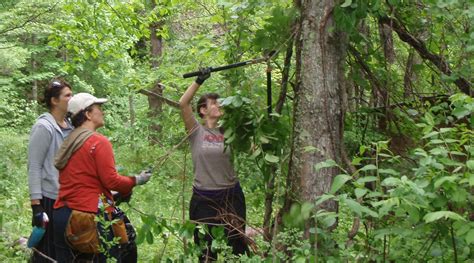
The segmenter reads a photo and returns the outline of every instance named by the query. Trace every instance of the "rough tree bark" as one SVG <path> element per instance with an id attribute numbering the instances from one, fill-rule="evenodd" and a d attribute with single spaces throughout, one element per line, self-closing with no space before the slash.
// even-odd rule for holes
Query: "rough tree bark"
<path id="1" fill-rule="evenodd" d="M 344 76 L 342 67 L 344 62 L 346 38 L 342 33 L 334 31 L 333 10 L 336 3 L 332 0 L 310 1 L 298 0 L 297 5 L 301 13 L 298 36 L 296 42 L 296 77 L 294 115 L 293 139 L 287 186 L 288 191 L 285 200 L 283 211 L 287 211 L 294 202 L 305 201 L 313 201 L 319 196 L 329 191 L 334 177 L 339 171 L 334 168 L 325 168 L 315 172 L 314 165 L 325 160 L 332 159 L 341 164 L 342 153 L 343 119 L 344 112 L 343 108 Z M 319 207 L 334 212 L 337 208 L 336 202 L 325 202 Z M 316 151 L 306 151 L 308 146 L 316 147 Z"/>
<path id="2" fill-rule="evenodd" d="M 391 91 L 390 82 L 384 79 L 381 88 L 377 93 L 377 89 L 373 86 L 373 92 L 375 96 L 376 94 L 377 103 L 374 104 L 374 108 L 379 106 L 383 107 L 383 114 L 378 118 L 378 122 L 379 130 L 386 132 L 390 121 L 390 112 L 388 111 L 388 107 L 390 103 L 390 95 L 389 91 Z M 380 22 L 378 23 L 379 29 L 380 43 L 383 47 L 385 60 L 384 63 L 386 72 L 389 74 L 391 73 L 391 66 L 395 61 L 395 56 L 396 56 L 393 44 L 392 29 L 387 25 Z"/>
<path id="3" fill-rule="evenodd" d="M 410 49 L 406 64 L 404 78 L 404 98 L 408 98 L 412 96 L 414 92 L 414 83 L 416 82 L 417 76 L 414 70 L 414 66 L 417 65 L 421 64 L 421 60 L 419 56 L 417 55 L 413 49 Z"/>
<path id="4" fill-rule="evenodd" d="M 159 135 L 161 132 L 162 127 L 158 122 L 159 117 L 162 112 L 162 100 L 154 96 L 148 96 L 149 110 L 148 115 L 151 122 L 150 126 L 151 134 L 150 138 L 151 143 L 156 143 L 159 139 Z M 151 23 L 150 28 L 151 58 L 151 63 L 152 69 L 157 69 L 160 65 L 163 49 L 163 41 L 161 36 L 156 33 L 161 29 L 162 25 L 161 21 Z M 150 90 L 152 92 L 161 96 L 163 95 L 163 86 L 159 84 L 159 79 L 155 84 Z M 151 1 L 151 10 L 155 9 L 156 5 L 155 1 Z"/>

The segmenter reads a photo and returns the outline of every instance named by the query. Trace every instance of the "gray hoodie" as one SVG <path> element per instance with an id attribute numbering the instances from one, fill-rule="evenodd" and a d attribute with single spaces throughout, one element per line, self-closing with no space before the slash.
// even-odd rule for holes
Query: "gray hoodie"
<path id="1" fill-rule="evenodd" d="M 59 190 L 58 171 L 54 166 L 54 156 L 62 143 L 72 130 L 72 127 L 68 121 L 68 129 L 61 129 L 53 117 L 50 113 L 44 113 L 38 118 L 31 131 L 28 152 L 28 181 L 29 185 L 30 199 L 40 199 L 44 196 L 51 199 L 56 199 Z"/>

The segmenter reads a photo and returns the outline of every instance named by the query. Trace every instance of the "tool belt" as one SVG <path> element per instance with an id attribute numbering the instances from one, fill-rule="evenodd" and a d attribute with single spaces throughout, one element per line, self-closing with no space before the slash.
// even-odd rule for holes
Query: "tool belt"
<path id="1" fill-rule="evenodd" d="M 97 226 L 97 222 L 95 220 L 96 214 L 94 213 L 84 212 L 73 209 L 67 224 L 65 233 L 67 241 L 73 249 L 78 251 L 82 253 L 95 254 L 99 254 L 99 234 Z"/>
<path id="2" fill-rule="evenodd" d="M 66 226 L 66 232 L 65 230 L 66 239 L 70 246 L 75 250 L 82 253 L 93 254 L 99 254 L 100 252 L 99 232 L 98 223 L 95 221 L 96 213 L 84 212 L 77 210 L 73 210 Z M 127 232 L 126 222 L 124 220 L 126 217 L 123 211 L 119 210 L 118 208 L 114 208 L 112 212 L 105 212 L 105 215 L 109 221 L 114 221 L 111 226 L 114 237 L 118 237 L 118 243 L 121 245 L 129 243 L 129 238 Z"/>

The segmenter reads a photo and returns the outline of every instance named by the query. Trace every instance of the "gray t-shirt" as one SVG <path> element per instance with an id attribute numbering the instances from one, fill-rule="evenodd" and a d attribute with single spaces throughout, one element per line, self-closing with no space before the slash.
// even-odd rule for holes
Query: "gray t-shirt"
<path id="1" fill-rule="evenodd" d="M 219 129 L 209 129 L 200 124 L 196 121 L 195 131 L 189 137 L 191 146 L 192 158 L 194 166 L 194 181 L 193 186 L 200 190 L 220 190 L 233 187 L 238 181 L 234 170 L 230 160 L 230 151 L 228 148 L 224 153 L 224 137 L 222 133 Z"/>

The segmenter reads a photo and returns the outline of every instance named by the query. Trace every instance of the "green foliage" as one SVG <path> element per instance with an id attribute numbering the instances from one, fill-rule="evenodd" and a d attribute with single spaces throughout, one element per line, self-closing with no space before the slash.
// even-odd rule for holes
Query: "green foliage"
<path id="1" fill-rule="evenodd" d="M 31 127 L 36 119 L 35 112 L 38 106 L 35 102 L 30 102 L 24 97 L 18 94 L 19 93 L 15 90 L 15 86 L 9 83 L 4 79 L 0 79 L 0 86 L 1 90 L 0 95 L 0 129 L 13 131 L 17 129 L 24 129 L 24 132 L 27 132 L 26 127 Z"/>
<path id="2" fill-rule="evenodd" d="M 27 136 L 12 136 L 10 132 L 0 131 L 0 147 L 3 153 L 0 157 L 0 211 L 2 211 L 0 218 L 0 261 L 5 262 L 13 262 L 26 261 L 29 256 L 29 252 L 25 247 L 27 239 L 31 231 L 31 209 L 29 203 L 29 197 L 26 191 L 27 184 L 26 167 L 26 148 Z"/>
<path id="3" fill-rule="evenodd" d="M 147 167 L 154 167 L 154 176 L 148 184 L 134 190 L 132 202 L 122 205 L 138 230 L 139 261 L 193 261 L 202 249 L 191 242 L 193 229 L 207 230 L 186 220 L 186 211 L 191 191 L 192 174 L 190 153 L 182 147 L 173 149 L 185 135 L 178 111 L 165 105 L 159 118 L 149 118 L 147 97 L 137 94 L 138 90 L 153 87 L 157 81 L 165 85 L 164 96 L 177 101 L 190 81 L 181 77 L 182 73 L 195 70 L 202 66 L 217 66 L 263 56 L 270 50 L 278 50 L 282 53 L 295 30 L 291 26 L 298 17 L 291 1 L 228 0 L 208 1 L 156 1 L 153 10 L 150 1 L 135 0 L 129 1 L 43 1 L 9 0 L 0 2 L 0 131 L 2 155 L 0 161 L 1 216 L 0 261 L 25 262 L 29 252 L 16 242 L 29 234 L 29 208 L 26 178 L 26 156 L 27 134 L 37 115 L 44 110 L 38 106 L 43 90 L 53 76 L 63 76 L 73 85 L 73 92 L 87 91 L 110 99 L 106 106 L 106 127 L 100 131 L 109 137 L 115 148 L 117 165 L 123 167 L 122 173 L 132 175 Z M 285 229 L 272 241 L 287 246 L 288 255 L 257 237 L 257 243 L 262 251 L 271 251 L 266 258 L 254 255 L 240 257 L 241 261 L 256 262 L 276 260 L 296 262 L 319 259 L 330 262 L 351 261 L 449 260 L 453 258 L 453 238 L 455 242 L 459 261 L 472 258 L 474 237 L 473 225 L 468 216 L 471 211 L 474 163 L 472 157 L 473 99 L 465 94 L 454 94 L 449 101 L 426 101 L 421 97 L 436 94 L 451 94 L 456 88 L 453 82 L 460 75 L 472 83 L 474 40 L 474 5 L 469 1 L 383 1 L 343 0 L 331 13 L 335 22 L 333 30 L 342 30 L 348 38 L 350 45 L 360 52 L 367 67 L 389 96 L 387 103 L 407 106 L 391 108 L 389 112 L 382 110 L 379 92 L 351 53 L 346 59 L 346 76 L 354 92 L 348 99 L 349 109 L 345 117 L 345 144 L 356 170 L 353 174 L 332 160 L 308 166 L 317 170 L 337 166 L 342 171 L 335 178 L 331 189 L 314 204 L 296 204 L 284 218 Z M 288 101 L 282 115 L 266 116 L 265 65 L 254 65 L 212 74 L 200 91 L 224 94 L 226 144 L 233 149 L 235 165 L 246 193 L 249 225 L 260 225 L 268 179 L 276 178 L 274 212 L 283 202 L 289 154 L 293 90 L 289 89 Z M 438 73 L 430 63 L 414 63 L 410 89 L 405 82 L 405 64 L 413 50 L 392 33 L 397 62 L 389 64 L 383 53 L 377 20 L 381 15 L 396 18 L 433 53 L 442 55 L 453 71 L 450 77 Z M 157 36 L 162 37 L 164 46 L 158 69 L 151 67 L 150 42 L 150 25 L 159 25 Z M 409 156 L 397 156 L 391 152 L 394 134 L 407 136 L 416 143 L 406 146 Z M 272 60 L 273 96 L 278 95 L 282 58 L 279 54 Z M 352 242 L 345 242 L 355 216 L 367 227 L 359 231 Z M 339 213 L 313 209 L 330 198 L 339 202 Z M 220 250 L 222 261 L 237 260 L 230 255 L 219 237 L 213 247 Z M 154 124 L 161 124 L 164 130 L 154 146 L 148 141 L 155 134 L 149 127 Z M 309 239 L 302 229 L 308 221 L 317 224 L 309 229 Z M 339 227 L 331 233 L 325 230 L 337 221 Z M 290 71 L 290 88 L 295 82 L 293 65 Z M 378 124 L 387 117 L 387 126 L 384 130 Z M 384 258 L 384 243 L 389 249 Z M 315 151 L 315 147 L 307 147 L 305 151 Z"/>
<path id="4" fill-rule="evenodd" d="M 238 95 L 225 98 L 221 102 L 221 106 L 224 108 L 225 114 L 221 121 L 221 125 L 225 128 L 225 143 L 232 148 L 235 152 L 242 153 L 247 153 L 251 152 L 253 158 L 262 159 L 269 163 L 278 163 L 281 154 L 286 144 L 289 127 L 284 124 L 284 118 L 276 114 L 269 116 L 263 111 L 258 111 L 250 99 Z"/>
<path id="5" fill-rule="evenodd" d="M 391 259 L 413 259 L 413 257 L 425 260 L 438 258 L 442 256 L 452 258 L 456 255 L 460 259 L 471 259 L 474 225 L 470 221 L 473 198 L 472 194 L 473 176 L 472 170 L 473 154 L 472 143 L 474 136 L 471 128 L 472 122 L 467 116 L 471 115 L 472 98 L 463 94 L 456 94 L 450 97 L 450 104 L 443 108 L 434 106 L 417 126 L 422 129 L 424 146 L 414 150 L 412 158 L 413 163 L 409 163 L 391 153 L 387 147 L 387 142 L 374 143 L 372 151 L 374 155 L 369 158 L 365 157 L 356 161 L 360 168 L 352 175 L 341 169 L 344 173 L 335 177 L 330 193 L 338 195 L 325 195 L 319 198 L 318 204 L 333 198 L 346 206 L 353 215 L 358 217 L 365 224 L 371 224 L 364 234 L 360 233 L 355 242 L 382 243 L 390 247 L 391 254 L 379 246 L 371 248 L 370 258 L 374 260 Z M 333 161 L 328 161 L 317 165 L 317 168 L 337 166 Z M 459 116 L 459 108 L 467 113 Z M 358 249 L 356 244 L 346 249 Z M 366 164 L 360 167 L 361 162 Z M 367 149 L 363 148 L 362 153 Z"/>

